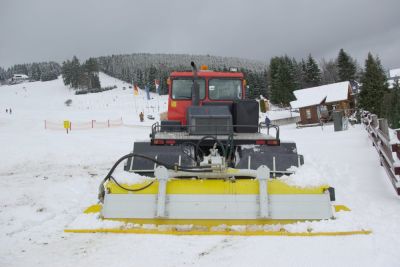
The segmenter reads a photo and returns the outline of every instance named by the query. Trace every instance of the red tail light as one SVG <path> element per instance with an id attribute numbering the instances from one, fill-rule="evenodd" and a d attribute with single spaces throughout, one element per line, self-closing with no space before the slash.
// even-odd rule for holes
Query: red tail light
<path id="1" fill-rule="evenodd" d="M 256 140 L 256 144 L 260 145 L 265 144 L 266 144 L 266 141 L 264 140 Z"/>
<path id="2" fill-rule="evenodd" d="M 162 139 L 154 139 L 153 143 L 156 145 L 162 145 L 166 142 Z"/>
<path id="3" fill-rule="evenodd" d="M 267 143 L 267 145 L 276 146 L 280 145 L 280 144 L 279 140 L 268 140 Z"/>
<path id="4" fill-rule="evenodd" d="M 176 143 L 176 141 L 174 140 L 166 140 L 165 143 L 171 145 Z"/>

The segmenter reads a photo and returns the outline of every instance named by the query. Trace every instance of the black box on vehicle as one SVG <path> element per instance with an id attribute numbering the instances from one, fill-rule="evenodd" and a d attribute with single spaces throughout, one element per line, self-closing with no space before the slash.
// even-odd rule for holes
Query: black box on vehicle
<path id="1" fill-rule="evenodd" d="M 188 130 L 189 134 L 198 135 L 210 134 L 215 135 L 225 135 L 229 134 L 233 132 L 232 125 L 232 116 L 229 110 L 228 106 L 190 106 L 187 110 L 187 118 Z"/>
<path id="2" fill-rule="evenodd" d="M 258 131 L 259 113 L 259 103 L 255 100 L 239 100 L 234 102 L 233 107 L 233 125 L 241 125 L 234 127 L 235 132 L 242 133 L 254 133 Z"/>
<path id="3" fill-rule="evenodd" d="M 178 120 L 162 120 L 161 123 L 161 132 L 180 132 L 181 130 L 181 122 Z"/>

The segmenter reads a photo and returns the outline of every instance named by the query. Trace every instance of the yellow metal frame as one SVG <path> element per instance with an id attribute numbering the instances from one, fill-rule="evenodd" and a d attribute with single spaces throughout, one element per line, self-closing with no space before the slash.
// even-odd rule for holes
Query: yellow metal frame
<path id="1" fill-rule="evenodd" d="M 101 211 L 102 205 L 100 204 L 94 204 L 85 209 L 84 212 L 85 214 L 94 213 L 100 213 Z M 344 205 L 334 205 L 335 212 L 346 211 L 351 211 L 351 209 Z"/>
<path id="2" fill-rule="evenodd" d="M 167 185 L 166 194 L 235 194 L 239 195 L 246 194 L 259 194 L 259 181 L 255 179 L 240 179 L 232 180 L 210 179 L 169 179 Z M 319 186 L 302 188 L 304 187 L 291 186 L 280 180 L 272 179 L 268 181 L 268 194 L 322 194 L 330 187 L 327 185 Z M 135 192 L 131 192 L 121 188 L 112 181 L 107 182 L 106 187 L 109 193 L 114 194 L 126 194 L 130 193 L 135 194 L 158 194 L 158 180 L 155 180 L 152 185 L 142 190 Z M 124 187 L 130 189 L 136 189 L 141 188 L 149 184 L 153 180 L 146 180 L 142 182 L 130 185 L 123 184 Z"/>
<path id="3" fill-rule="evenodd" d="M 160 230 L 144 229 L 67 229 L 63 232 L 72 233 L 108 233 L 131 234 L 152 234 L 175 235 L 220 235 L 243 236 L 295 236 L 299 237 L 324 236 L 338 236 L 361 235 L 367 235 L 373 232 L 369 230 L 350 231 L 328 232 L 301 232 L 273 231 L 200 231 L 194 230 L 186 231 L 168 230 L 164 231 Z"/>

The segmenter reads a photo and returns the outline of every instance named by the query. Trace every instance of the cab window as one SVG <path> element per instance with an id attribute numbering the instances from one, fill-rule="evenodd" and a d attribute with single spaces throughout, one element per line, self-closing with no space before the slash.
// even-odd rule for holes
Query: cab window
<path id="1" fill-rule="evenodd" d="M 209 81 L 209 85 L 208 90 L 209 98 L 213 100 L 238 100 L 242 98 L 242 81 L 238 79 L 210 79 Z"/>
<path id="2" fill-rule="evenodd" d="M 172 99 L 179 100 L 187 99 L 191 99 L 192 97 L 192 91 L 191 93 L 193 83 L 193 79 L 174 79 L 172 82 Z M 199 85 L 200 96 L 200 100 L 205 98 L 205 80 L 203 79 L 198 79 L 197 81 Z"/>

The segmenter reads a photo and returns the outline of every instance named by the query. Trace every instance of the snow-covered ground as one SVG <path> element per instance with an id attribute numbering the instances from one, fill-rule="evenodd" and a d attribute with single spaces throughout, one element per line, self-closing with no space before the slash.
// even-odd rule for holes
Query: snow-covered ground
<path id="1" fill-rule="evenodd" d="M 281 237 L 259 236 L 255 237 L 135 235 L 103 234 L 67 234 L 62 231 L 88 206 L 96 202 L 98 186 L 116 159 L 130 151 L 134 140 L 147 139 L 152 121 L 139 122 L 138 112 L 144 111 L 145 115 L 153 114 L 157 120 L 159 111 L 166 111 L 166 98 L 153 95 L 152 101 L 145 100 L 144 94 L 135 98 L 129 85 L 101 73 L 102 86 L 117 85 L 117 89 L 101 93 L 77 96 L 62 84 L 62 80 L 29 83 L 0 87 L 0 183 L 2 190 L 0 197 L 0 266 L 185 266 L 398 266 L 400 223 L 400 200 L 396 195 L 384 171 L 379 164 L 378 156 L 362 126 L 357 125 L 344 132 L 333 132 L 333 126 L 298 129 L 293 125 L 281 127 L 281 139 L 296 141 L 299 152 L 304 155 L 306 163 L 289 182 L 303 184 L 324 180 L 336 189 L 337 202 L 352 208 L 351 217 L 363 227 L 373 229 L 373 234 L 365 236 L 321 237 Z M 44 129 L 44 120 L 59 122 L 65 120 L 84 122 L 94 120 L 102 121 L 122 118 L 125 123 L 138 126 L 80 130 L 69 132 Z M 68 98 L 73 101 L 68 108 L 64 103 Z M 13 114 L 7 114 L 4 109 L 12 107 Z"/>

